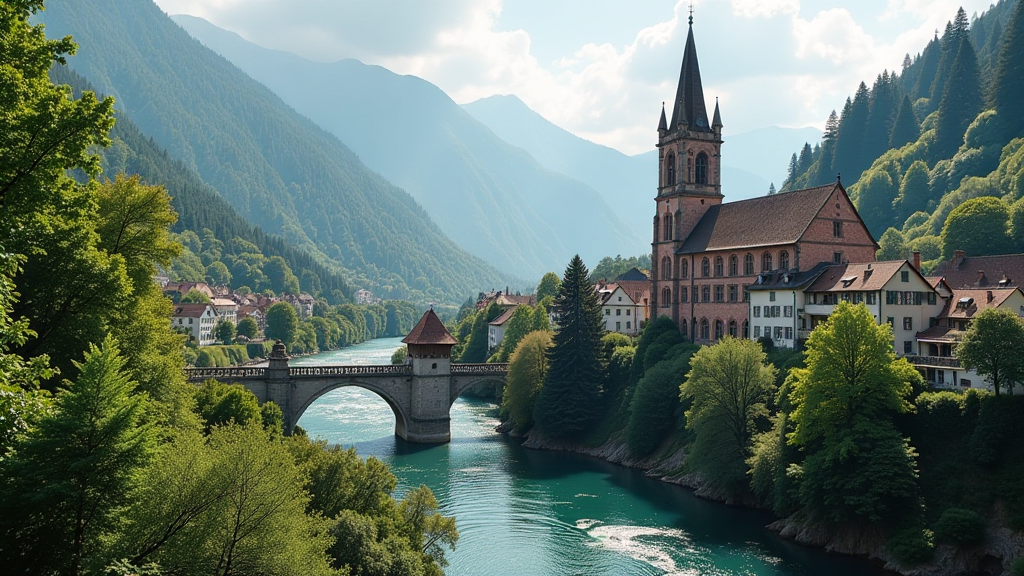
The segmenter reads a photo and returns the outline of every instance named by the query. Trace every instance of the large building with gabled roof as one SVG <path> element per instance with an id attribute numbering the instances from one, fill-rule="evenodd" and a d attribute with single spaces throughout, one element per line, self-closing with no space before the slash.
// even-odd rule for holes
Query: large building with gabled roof
<path id="1" fill-rule="evenodd" d="M 872 262 L 878 247 L 839 180 L 824 186 L 723 204 L 721 181 L 722 118 L 717 100 L 709 122 L 696 51 L 691 17 L 676 94 L 669 122 L 663 105 L 658 128 L 659 176 L 653 227 L 651 313 L 672 317 L 684 335 L 693 341 L 712 342 L 726 335 L 749 338 L 748 298 L 747 287 L 756 281 L 759 273 L 808 270 L 820 263 Z"/>

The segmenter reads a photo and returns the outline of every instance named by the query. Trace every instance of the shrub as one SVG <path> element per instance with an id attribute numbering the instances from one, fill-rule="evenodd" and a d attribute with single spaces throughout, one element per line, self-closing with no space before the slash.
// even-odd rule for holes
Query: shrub
<path id="1" fill-rule="evenodd" d="M 1010 576 L 1024 576 L 1024 557 L 1014 559 L 1011 565 L 1010 572 Z"/>
<path id="2" fill-rule="evenodd" d="M 982 542 L 985 536 L 985 527 L 984 522 L 978 514 L 972 510 L 960 508 L 947 508 L 934 525 L 935 537 L 937 541 L 962 545 L 976 544 Z"/>
<path id="3" fill-rule="evenodd" d="M 910 566 L 922 564 L 930 560 L 934 549 L 933 534 L 930 530 L 918 527 L 899 530 L 890 537 L 887 543 L 887 547 L 892 556 L 902 564 Z"/>

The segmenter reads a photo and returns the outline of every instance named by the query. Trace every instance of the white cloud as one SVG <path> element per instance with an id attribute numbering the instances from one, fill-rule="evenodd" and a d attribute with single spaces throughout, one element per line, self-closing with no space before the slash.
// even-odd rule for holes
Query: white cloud
<path id="1" fill-rule="evenodd" d="M 797 17 L 792 20 L 792 33 L 797 45 L 795 57 L 805 59 L 816 57 L 826 59 L 837 65 L 861 61 L 870 54 L 874 45 L 874 40 L 854 19 L 848 10 L 841 8 L 834 8 L 817 13 L 812 20 L 805 20 Z"/>
<path id="2" fill-rule="evenodd" d="M 799 0 L 731 0 L 733 14 L 739 16 L 746 18 L 770 18 L 782 14 L 794 14 L 799 12 L 800 8 L 800 4 Z"/>

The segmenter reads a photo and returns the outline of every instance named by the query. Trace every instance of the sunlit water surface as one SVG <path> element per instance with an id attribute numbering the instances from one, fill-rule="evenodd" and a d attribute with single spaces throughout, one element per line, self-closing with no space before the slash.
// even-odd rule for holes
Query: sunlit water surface
<path id="1" fill-rule="evenodd" d="M 404 442 L 393 435 L 395 419 L 388 405 L 373 393 L 357 388 L 342 388 L 324 395 L 307 410 L 298 423 L 312 436 L 355 448 L 361 456 L 373 456 L 387 462 L 398 479 L 399 493 L 423 483 L 433 490 L 445 514 L 456 516 L 460 537 L 456 551 L 448 553 L 449 576 L 636 575 L 809 575 L 847 576 L 883 574 L 857 559 L 833 556 L 780 539 L 763 527 L 772 519 L 764 513 L 696 499 L 689 490 L 649 479 L 639 472 L 578 455 L 521 449 L 517 441 L 495 433 L 497 407 L 490 402 L 460 398 L 452 408 L 452 443 L 428 447 Z M 400 338 L 376 340 L 338 351 L 292 360 L 291 365 L 326 364 L 388 364 Z"/>

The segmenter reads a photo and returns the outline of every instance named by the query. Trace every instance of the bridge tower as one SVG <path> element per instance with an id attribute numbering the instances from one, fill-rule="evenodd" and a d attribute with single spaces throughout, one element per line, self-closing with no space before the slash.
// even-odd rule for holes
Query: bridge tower
<path id="1" fill-rule="evenodd" d="M 411 441 L 423 443 L 445 443 L 450 441 L 451 371 L 451 350 L 457 342 L 431 308 L 423 316 L 419 322 L 402 341 L 408 348 L 408 361 L 411 365 L 412 371 L 410 414 L 404 431 L 396 431 L 401 436 Z"/>

